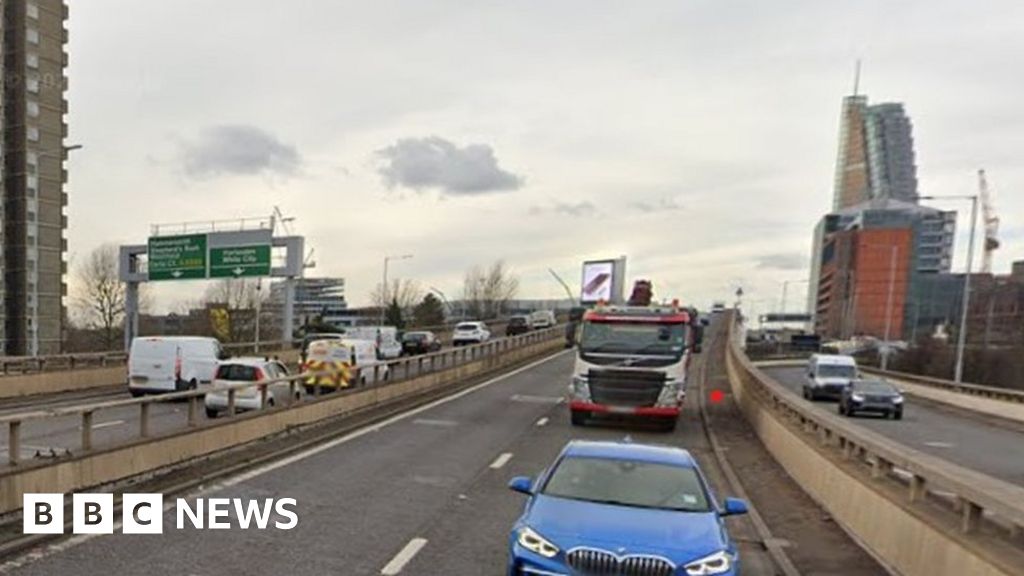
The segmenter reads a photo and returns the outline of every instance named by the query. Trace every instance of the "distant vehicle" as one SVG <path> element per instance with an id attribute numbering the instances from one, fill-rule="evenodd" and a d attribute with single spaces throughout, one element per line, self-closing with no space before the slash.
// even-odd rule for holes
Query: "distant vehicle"
<path id="1" fill-rule="evenodd" d="M 692 354 L 700 352 L 703 329 L 684 309 L 674 305 L 641 307 L 619 306 L 597 306 L 585 314 L 580 331 L 573 374 L 569 389 L 569 406 L 572 425 L 584 425 L 594 415 L 628 415 L 657 422 L 668 431 L 675 428 L 685 398 L 688 369 Z"/>
<path id="2" fill-rule="evenodd" d="M 452 341 L 455 346 L 481 343 L 490 339 L 491 335 L 490 331 L 483 322 L 475 321 L 468 321 L 457 324 L 453 332 Z"/>
<path id="3" fill-rule="evenodd" d="M 398 337 L 397 328 L 393 326 L 360 326 L 354 327 L 346 328 L 344 334 L 346 338 L 365 340 L 372 340 L 376 342 L 380 359 L 396 359 L 402 355 L 402 344 Z"/>
<path id="4" fill-rule="evenodd" d="M 852 417 L 861 412 L 879 413 L 886 417 L 891 417 L 897 420 L 902 419 L 903 413 L 904 399 L 902 393 L 891 384 L 883 380 L 857 380 L 843 390 L 838 407 L 838 414 Z"/>
<path id="5" fill-rule="evenodd" d="M 344 338 L 346 334 L 340 333 L 321 333 L 317 334 L 308 334 L 303 339 L 300 354 L 300 358 L 303 362 L 305 360 L 309 345 L 311 342 L 319 340 L 340 339 Z"/>
<path id="6" fill-rule="evenodd" d="M 509 489 L 529 496 L 524 511 L 510 531 L 507 576 L 589 574 L 661 576 L 688 575 L 734 576 L 740 573 L 740 560 L 735 540 L 730 537 L 724 518 L 747 513 L 745 501 L 728 497 L 719 505 L 695 459 L 685 449 L 624 443 L 572 441 L 539 478 L 517 477 L 511 480 Z"/>
<path id="7" fill-rule="evenodd" d="M 402 334 L 402 353 L 408 355 L 425 354 L 439 351 L 442 347 L 441 342 L 433 332 L 427 331 L 413 331 Z"/>
<path id="8" fill-rule="evenodd" d="M 205 396 L 205 408 L 208 418 L 216 418 L 221 412 L 229 409 L 229 395 L 226 387 L 247 382 L 257 383 L 289 377 L 289 373 L 285 365 L 276 360 L 252 357 L 243 357 L 220 362 L 210 390 Z M 237 411 L 261 410 L 261 393 L 258 386 L 235 390 L 235 407 Z M 286 405 L 291 388 L 287 381 L 271 383 L 267 387 L 267 407 Z M 294 400 L 301 400 L 303 395 L 302 386 L 296 386 Z"/>
<path id="9" fill-rule="evenodd" d="M 712 308 L 711 310 L 712 314 L 716 314 L 724 312 L 726 307 L 724 302 L 719 301 L 712 303 Z"/>
<path id="10" fill-rule="evenodd" d="M 825 398 L 830 399 L 839 399 L 844 391 L 852 381 L 858 379 L 858 371 L 856 362 L 853 357 L 844 355 L 814 354 L 809 358 L 807 370 L 807 378 L 803 386 L 803 398 L 813 401 Z"/>
<path id="11" fill-rule="evenodd" d="M 648 280 L 637 280 L 634 284 L 634 288 L 628 301 L 628 305 L 633 306 L 650 306 L 653 296 L 653 284 Z"/>
<path id="12" fill-rule="evenodd" d="M 531 320 L 529 316 L 520 315 L 516 316 L 511 316 L 508 321 L 506 327 L 506 336 L 516 336 L 527 332 L 531 330 Z"/>
<path id="13" fill-rule="evenodd" d="M 530 325 L 532 329 L 540 329 L 549 328 L 555 326 L 557 322 L 554 311 L 550 310 L 540 310 L 530 313 Z"/>
<path id="14" fill-rule="evenodd" d="M 211 383 L 220 360 L 228 356 L 215 338 L 182 336 L 170 337 L 153 336 L 134 338 L 131 345 L 128 363 L 128 384 L 130 393 L 134 396 L 150 393 L 170 392 L 196 389 L 201 384 Z"/>
<path id="15" fill-rule="evenodd" d="M 375 341 L 346 338 L 315 341 L 310 344 L 307 360 L 302 367 L 302 372 L 335 372 L 324 376 L 309 376 L 304 383 L 307 392 L 312 393 L 315 387 L 340 389 L 350 387 L 354 384 L 364 385 L 389 378 L 389 369 L 387 364 L 379 360 Z"/>

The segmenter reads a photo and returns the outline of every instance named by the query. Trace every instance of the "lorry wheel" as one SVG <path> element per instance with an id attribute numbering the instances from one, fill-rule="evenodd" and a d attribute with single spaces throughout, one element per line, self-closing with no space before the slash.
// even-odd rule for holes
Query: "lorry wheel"
<path id="1" fill-rule="evenodd" d="M 130 389 L 130 393 L 133 398 L 137 398 L 143 396 L 144 392 L 140 390 L 134 389 Z"/>
<path id="2" fill-rule="evenodd" d="M 205 410 L 207 418 L 212 419 L 213 419 L 217 418 L 219 413 L 217 410 L 209 408 L 205 408 L 207 409 Z"/>
<path id="3" fill-rule="evenodd" d="M 677 426 L 677 418 L 669 417 L 670 418 L 665 418 L 660 427 L 663 432 L 670 433 L 674 432 Z"/>
<path id="4" fill-rule="evenodd" d="M 574 426 L 584 426 L 589 418 L 589 413 L 582 411 L 571 411 L 571 424 Z"/>

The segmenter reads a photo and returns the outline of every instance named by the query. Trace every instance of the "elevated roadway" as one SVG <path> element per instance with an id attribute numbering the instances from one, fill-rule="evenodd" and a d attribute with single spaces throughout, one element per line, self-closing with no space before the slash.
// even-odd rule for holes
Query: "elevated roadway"
<path id="1" fill-rule="evenodd" d="M 908 397 L 903 419 L 898 421 L 871 415 L 859 415 L 851 421 L 915 449 L 979 471 L 1015 484 L 1024 485 L 1024 426 L 1014 426 L 1002 420 L 988 418 L 984 415 L 946 406 L 935 402 L 918 401 Z M 763 370 L 797 396 L 802 396 L 802 386 L 806 378 L 806 369 L 801 366 L 764 366 Z M 812 403 L 818 410 L 837 411 L 836 402 L 818 402 Z"/>

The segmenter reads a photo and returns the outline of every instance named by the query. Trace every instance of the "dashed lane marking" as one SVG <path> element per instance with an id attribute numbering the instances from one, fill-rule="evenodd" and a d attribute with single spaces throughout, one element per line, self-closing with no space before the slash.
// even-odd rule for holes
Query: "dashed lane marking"
<path id="1" fill-rule="evenodd" d="M 428 542 L 425 538 L 413 538 L 381 571 L 381 576 L 395 576 L 401 573 L 404 568 Z"/>
<path id="2" fill-rule="evenodd" d="M 504 453 L 499 456 L 491 463 L 490 468 L 495 470 L 500 469 L 505 466 L 508 462 L 513 457 L 513 453 Z"/>

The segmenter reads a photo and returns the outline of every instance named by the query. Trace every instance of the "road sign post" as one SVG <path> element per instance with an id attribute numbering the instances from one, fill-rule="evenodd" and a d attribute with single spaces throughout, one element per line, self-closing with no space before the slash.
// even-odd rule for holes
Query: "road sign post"
<path id="1" fill-rule="evenodd" d="M 149 238 L 147 251 L 148 257 L 148 281 L 168 280 L 199 279 L 207 278 L 207 236 L 203 234 L 154 237 Z"/>
<path id="2" fill-rule="evenodd" d="M 270 275 L 271 267 L 271 250 L 270 245 L 256 245 L 252 246 L 211 248 L 209 254 L 209 278 L 226 278 L 259 277 Z"/>

